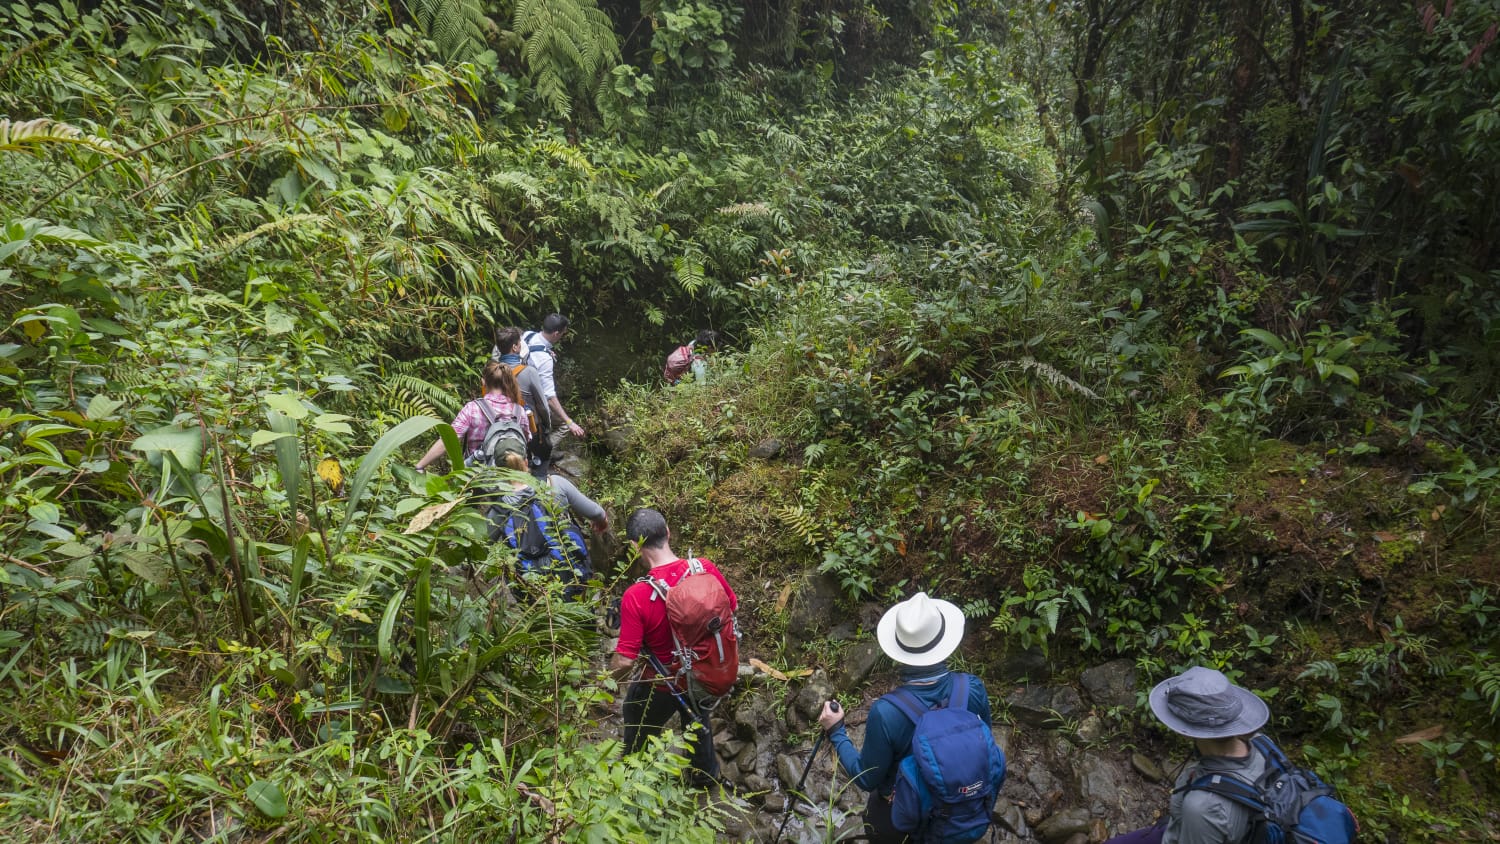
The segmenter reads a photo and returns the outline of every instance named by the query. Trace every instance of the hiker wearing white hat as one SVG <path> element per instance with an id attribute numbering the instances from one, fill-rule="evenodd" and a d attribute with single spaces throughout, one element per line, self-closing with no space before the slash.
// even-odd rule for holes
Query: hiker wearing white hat
<path id="1" fill-rule="evenodd" d="M 911 713 L 916 706 L 930 710 L 952 706 L 954 692 L 966 689 L 966 708 L 982 721 L 987 731 L 992 717 L 987 692 L 978 677 L 949 671 L 945 662 L 963 640 L 965 618 L 961 610 L 952 603 L 920 593 L 888 610 L 877 625 L 877 639 L 884 653 L 900 665 L 901 687 L 873 702 L 867 716 L 864 749 L 856 748 L 844 730 L 843 711 L 825 703 L 819 721 L 828 734 L 843 768 L 856 784 L 871 794 L 864 816 L 866 839 L 877 844 L 891 844 L 908 840 L 906 833 L 897 829 L 892 820 L 892 802 L 901 763 L 908 755 L 917 726 Z"/>
<path id="2" fill-rule="evenodd" d="M 1154 686 L 1149 696 L 1150 709 L 1167 729 L 1194 740 L 1199 758 L 1178 776 L 1165 822 L 1110 839 L 1108 844 L 1236 844 L 1246 839 L 1254 822 L 1250 810 L 1225 796 L 1189 785 L 1205 775 L 1225 775 L 1250 783 L 1258 782 L 1267 769 L 1267 759 L 1249 741 L 1269 720 L 1268 706 L 1254 693 L 1231 683 L 1221 671 L 1195 666 Z"/>

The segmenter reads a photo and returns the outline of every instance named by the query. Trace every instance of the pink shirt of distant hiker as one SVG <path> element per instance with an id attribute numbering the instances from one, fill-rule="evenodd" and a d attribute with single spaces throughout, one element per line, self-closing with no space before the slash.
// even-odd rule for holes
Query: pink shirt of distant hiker
<path id="1" fill-rule="evenodd" d="M 466 451 L 473 450 L 481 445 L 489 424 L 477 402 L 482 400 L 487 402 L 497 418 L 513 417 L 518 421 L 523 431 L 529 432 L 530 428 L 525 407 L 511 402 L 509 398 L 500 392 L 493 392 L 469 402 L 459 411 L 452 424 L 453 429 L 465 446 Z"/>

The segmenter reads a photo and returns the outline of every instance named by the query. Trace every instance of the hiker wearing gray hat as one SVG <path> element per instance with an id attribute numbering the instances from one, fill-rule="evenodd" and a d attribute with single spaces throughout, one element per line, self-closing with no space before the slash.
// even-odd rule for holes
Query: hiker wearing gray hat
<path id="1" fill-rule="evenodd" d="M 1194 740 L 1199 757 L 1177 778 L 1165 822 L 1110 839 L 1108 844 L 1240 844 L 1251 832 L 1255 821 L 1248 808 L 1218 793 L 1189 786 L 1204 775 L 1225 775 L 1249 783 L 1259 782 L 1269 762 L 1249 741 L 1269 720 L 1268 706 L 1256 694 L 1231 683 L 1221 671 L 1195 666 L 1154 686 L 1149 696 L 1151 710 L 1162 724 L 1179 734 Z"/>
<path id="2" fill-rule="evenodd" d="M 921 739 L 923 716 L 939 710 L 966 709 L 973 728 L 981 731 L 986 743 L 970 742 L 983 753 L 994 740 L 989 730 L 991 712 L 987 692 L 979 677 L 948 670 L 946 660 L 958 647 L 964 635 L 964 614 L 955 604 L 920 593 L 888 610 L 877 625 L 877 639 L 883 651 L 900 665 L 901 686 L 872 703 L 867 716 L 864 749 L 857 748 L 844 730 L 843 711 L 826 702 L 818 720 L 828 735 L 845 772 L 870 795 L 865 815 L 865 840 L 879 844 L 898 844 L 909 840 L 926 841 L 927 837 L 912 829 L 903 830 L 904 816 L 920 817 L 918 804 L 906 805 L 901 798 L 907 791 L 897 786 L 903 776 L 912 781 L 914 772 L 901 770 L 911 753 L 914 738 Z M 974 802 L 988 797 L 988 805 L 981 806 L 982 827 L 977 820 L 973 830 L 982 834 L 989 824 L 989 813 L 1004 773 L 1004 759 L 996 747 L 998 768 L 964 778 L 962 784 L 976 788 Z M 938 749 L 936 764 L 943 765 L 959 755 L 948 749 Z M 974 840 L 954 834 L 952 840 Z M 981 768 L 989 758 L 980 757 Z"/>

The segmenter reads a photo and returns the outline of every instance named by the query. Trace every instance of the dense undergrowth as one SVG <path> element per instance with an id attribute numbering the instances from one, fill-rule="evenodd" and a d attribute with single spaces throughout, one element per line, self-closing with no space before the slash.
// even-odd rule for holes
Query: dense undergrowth
<path id="1" fill-rule="evenodd" d="M 418 476 L 404 467 L 467 396 L 491 326 L 567 306 L 580 324 L 642 322 L 671 333 L 710 320 L 741 337 L 706 386 L 619 386 L 586 420 L 616 443 L 590 484 L 615 513 L 649 502 L 742 584 L 752 651 L 785 664 L 836 660 L 836 644 L 785 642 L 785 584 L 820 569 L 857 603 L 926 588 L 962 600 L 979 634 L 967 658 L 980 666 L 1038 649 L 1061 671 L 1124 654 L 1152 680 L 1194 661 L 1218 664 L 1270 696 L 1277 727 L 1342 784 L 1372 836 L 1411 841 L 1494 835 L 1500 708 L 1500 560 L 1495 554 L 1494 269 L 1479 232 L 1494 228 L 1493 191 L 1469 190 L 1446 169 L 1497 146 L 1483 109 L 1497 71 L 1468 26 L 1480 13 L 1325 15 L 1308 33 L 1262 23 L 1272 55 L 1301 58 L 1307 79 L 1241 92 L 1234 125 L 1161 116 L 1216 111 L 1214 57 L 1240 56 L 1233 41 L 1188 35 L 1195 72 L 1146 88 L 1104 84 L 1134 71 L 1106 50 L 1080 78 L 1100 113 L 1072 128 L 1055 121 L 1069 45 L 1109 3 L 1010 10 L 932 6 L 913 19 L 842 6 L 777 25 L 769 8 L 687 4 L 649 13 L 652 35 L 570 50 L 559 38 L 605 37 L 592 3 L 308 4 L 289 18 L 225 3 L 16 4 L 4 12 L 0 73 L 0 479 L 0 685 L 5 686 L 0 821 L 23 840 L 324 839 L 712 840 L 718 816 L 686 793 L 666 753 L 620 762 L 595 727 L 603 700 L 588 606 L 504 599 L 505 552 L 488 547 L 467 499 L 476 475 Z M 1424 191 L 1387 197 L 1376 170 L 1397 161 L 1431 173 Z M 1406 77 L 1399 133 L 1369 111 Z M 1122 43 L 1152 44 L 1151 26 L 1114 19 Z M 1457 144 L 1435 144 L 1426 121 L 1469 129 Z M 1380 49 L 1351 59 L 1335 42 L 1368 34 Z M 1382 144 L 1426 144 L 1422 162 L 1392 159 Z M 1290 158 L 1308 162 L 1295 180 L 1272 177 Z M 747 456 L 774 437 L 777 459 Z M 1435 208 L 1460 222 L 1434 231 Z"/>

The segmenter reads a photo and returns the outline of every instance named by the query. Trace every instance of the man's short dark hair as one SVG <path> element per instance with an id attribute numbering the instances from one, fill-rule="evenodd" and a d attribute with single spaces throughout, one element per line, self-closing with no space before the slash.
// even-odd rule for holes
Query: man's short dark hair
<path id="1" fill-rule="evenodd" d="M 569 325 L 569 319 L 560 313 L 551 313 L 543 321 L 541 330 L 545 333 L 553 333 L 565 331 Z"/>
<path id="2" fill-rule="evenodd" d="M 510 327 L 496 328 L 495 339 L 495 344 L 502 354 L 508 353 L 519 344 L 523 333 L 519 327 Z"/>
<path id="3" fill-rule="evenodd" d="M 695 347 L 699 347 L 710 350 L 716 349 L 719 343 L 719 333 L 711 329 L 701 329 L 697 334 L 694 343 Z"/>
<path id="4" fill-rule="evenodd" d="M 650 548 L 664 548 L 668 535 L 668 527 L 664 516 L 657 510 L 650 508 L 640 508 L 631 513 L 626 523 L 626 536 L 628 541 Z"/>

